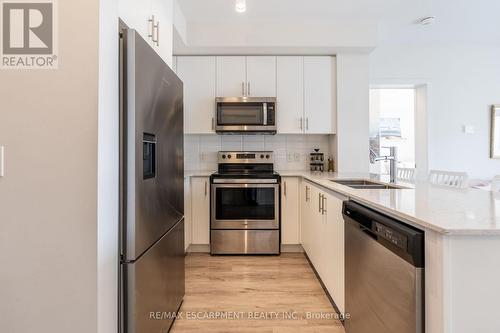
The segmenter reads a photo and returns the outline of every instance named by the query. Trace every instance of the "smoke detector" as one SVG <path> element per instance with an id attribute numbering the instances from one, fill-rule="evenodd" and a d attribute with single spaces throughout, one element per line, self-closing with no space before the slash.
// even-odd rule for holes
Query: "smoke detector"
<path id="1" fill-rule="evenodd" d="M 424 25 L 429 25 L 434 23 L 436 18 L 433 16 L 425 16 L 427 17 L 422 17 L 416 20 L 415 23 L 415 24 Z"/>
<path id="2" fill-rule="evenodd" d="M 246 10 L 246 0 L 236 0 L 235 5 L 235 11 L 239 13 L 244 13 Z"/>

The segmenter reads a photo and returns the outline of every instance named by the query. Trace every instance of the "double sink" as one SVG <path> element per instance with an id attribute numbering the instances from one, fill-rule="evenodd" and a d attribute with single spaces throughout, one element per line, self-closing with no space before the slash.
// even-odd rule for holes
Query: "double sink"
<path id="1" fill-rule="evenodd" d="M 405 189 L 405 187 L 400 186 L 381 183 L 371 181 L 362 179 L 352 179 L 350 180 L 331 180 L 332 182 L 347 186 L 356 189 Z"/>

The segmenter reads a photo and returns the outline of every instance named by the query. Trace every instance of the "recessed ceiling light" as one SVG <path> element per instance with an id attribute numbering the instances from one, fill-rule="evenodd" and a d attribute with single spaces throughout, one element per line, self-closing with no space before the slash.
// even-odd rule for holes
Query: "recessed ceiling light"
<path id="1" fill-rule="evenodd" d="M 236 0 L 235 7 L 235 11 L 239 13 L 244 13 L 246 10 L 246 0 Z"/>
<path id="2" fill-rule="evenodd" d="M 433 16 L 428 16 L 426 17 L 422 17 L 416 20 L 415 23 L 421 25 L 429 25 L 435 22 L 435 17 Z"/>

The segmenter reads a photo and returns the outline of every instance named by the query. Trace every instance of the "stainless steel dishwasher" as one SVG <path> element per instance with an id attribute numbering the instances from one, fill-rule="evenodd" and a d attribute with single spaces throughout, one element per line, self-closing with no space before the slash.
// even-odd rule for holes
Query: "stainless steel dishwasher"
<path id="1" fill-rule="evenodd" d="M 346 293 L 345 308 L 350 317 L 345 323 L 346 333 L 424 333 L 424 232 L 352 201 L 345 201 L 343 208 L 345 224 L 345 279 Z"/>

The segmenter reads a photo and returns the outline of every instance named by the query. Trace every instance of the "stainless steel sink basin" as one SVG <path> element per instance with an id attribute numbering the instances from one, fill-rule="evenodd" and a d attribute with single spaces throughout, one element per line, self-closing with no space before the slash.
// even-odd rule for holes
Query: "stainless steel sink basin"
<path id="1" fill-rule="evenodd" d="M 352 180 L 332 180 L 332 182 L 347 186 L 352 188 L 359 189 L 404 189 L 405 187 L 394 185 L 380 183 L 362 179 L 354 179 Z"/>

